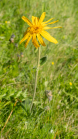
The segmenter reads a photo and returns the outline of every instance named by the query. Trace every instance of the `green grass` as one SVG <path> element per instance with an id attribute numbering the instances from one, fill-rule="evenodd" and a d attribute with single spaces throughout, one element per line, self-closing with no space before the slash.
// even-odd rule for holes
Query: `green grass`
<path id="1" fill-rule="evenodd" d="M 7 124 L 3 131 L 1 135 L 1 139 L 78 139 L 78 111 L 77 113 L 78 107 L 78 30 L 77 32 L 78 26 L 78 1 L 71 0 L 67 1 L 61 0 L 60 1 L 54 0 L 49 0 L 51 1 L 45 0 L 38 0 L 40 1 L 34 0 L 27 0 L 29 1 L 21 0 L 18 1 L 14 0 L 2 0 L 0 3 L 0 63 L 0 121 L 0 130 L 2 130 L 9 115 L 13 108 L 13 112 Z M 40 15 L 45 11 L 46 13 L 45 21 L 53 17 L 54 17 L 54 21 L 59 20 L 60 21 L 53 26 L 62 26 L 62 28 L 60 29 L 49 30 L 49 32 L 52 36 L 58 40 L 58 44 L 54 44 L 44 39 L 46 44 L 46 48 L 41 46 L 41 57 L 47 56 L 47 60 L 46 63 L 40 66 L 39 74 L 38 78 L 37 91 L 34 103 L 33 111 L 30 114 L 30 108 L 33 95 L 35 78 L 35 74 L 37 62 L 37 54 L 38 52 L 32 44 L 31 41 L 25 50 L 24 43 L 19 46 L 19 42 L 22 38 L 24 32 L 28 26 L 21 18 L 23 14 L 25 16 L 31 20 L 32 15 L 40 17 Z M 53 95 L 51 103 L 48 100 L 45 96 L 45 90 L 51 90 Z M 14 43 L 10 43 L 9 39 L 13 33 L 15 36 Z M 15 107 L 13 106 L 18 98 L 18 101 Z M 5 21 L 10 21 L 10 23 L 5 23 Z M 18 47 L 15 46 L 15 43 L 17 43 Z M 54 65 L 50 64 L 54 61 Z M 72 85 L 69 85 L 71 81 Z M 49 111 L 47 108 L 49 105 Z M 21 52 L 23 53 L 21 56 Z"/>

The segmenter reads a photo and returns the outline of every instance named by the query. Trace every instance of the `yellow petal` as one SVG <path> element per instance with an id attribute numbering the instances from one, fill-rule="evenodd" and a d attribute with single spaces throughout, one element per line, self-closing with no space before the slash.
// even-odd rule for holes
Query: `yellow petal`
<path id="1" fill-rule="evenodd" d="M 36 34 L 33 34 L 32 38 L 32 42 L 36 48 L 39 47 L 40 47 L 36 39 Z"/>
<path id="2" fill-rule="evenodd" d="M 36 49 L 38 48 L 36 44 L 33 42 L 32 41 L 33 45 L 37 48 Z"/>
<path id="3" fill-rule="evenodd" d="M 43 21 L 41 24 L 43 27 L 47 26 L 47 23 L 46 25 Z"/>
<path id="4" fill-rule="evenodd" d="M 28 38 L 30 34 L 28 33 L 27 33 L 20 42 L 20 44 L 27 39 L 28 39 Z"/>
<path id="5" fill-rule="evenodd" d="M 32 36 L 30 36 L 27 40 L 25 44 L 25 48 L 26 48 Z"/>
<path id="6" fill-rule="evenodd" d="M 59 28 L 63 28 L 59 26 L 57 27 L 46 27 L 42 28 L 45 30 L 50 29 Z"/>
<path id="7" fill-rule="evenodd" d="M 51 21 L 51 20 L 55 18 L 52 18 L 42 23 L 47 23 Z"/>
<path id="8" fill-rule="evenodd" d="M 43 19 L 44 21 L 45 15 L 47 13 L 43 12 L 40 18 L 39 23 L 42 23 Z"/>
<path id="9" fill-rule="evenodd" d="M 53 24 L 59 21 L 59 20 L 55 21 L 52 22 L 47 24 Z"/>
<path id="10" fill-rule="evenodd" d="M 35 18 L 37 17 L 32 16 L 32 22 L 34 26 L 35 24 Z"/>
<path id="11" fill-rule="evenodd" d="M 22 19 L 30 26 L 32 26 L 32 24 L 29 20 L 29 19 L 24 16 L 22 16 Z"/>
<path id="12" fill-rule="evenodd" d="M 36 16 L 35 21 L 35 25 L 38 25 L 38 18 Z"/>
<path id="13" fill-rule="evenodd" d="M 42 46 L 46 46 L 40 34 L 37 34 L 38 39 L 40 43 Z"/>
<path id="14" fill-rule="evenodd" d="M 49 24 L 53 24 L 59 21 L 59 20 L 51 22 L 52 23 L 46 23 L 53 19 L 54 18 L 52 18 L 47 21 L 45 22 L 42 22 L 42 25 L 45 26 Z"/>
<path id="15" fill-rule="evenodd" d="M 48 32 L 44 31 L 43 30 L 40 34 L 49 41 L 54 43 L 57 44 L 58 43 L 56 39 L 51 36 Z"/>
<path id="16" fill-rule="evenodd" d="M 38 25 L 39 18 L 37 17 L 32 16 L 32 21 L 33 25 Z"/>
<path id="17" fill-rule="evenodd" d="M 37 49 L 38 48 L 34 42 L 32 42 L 33 44 L 36 48 Z"/>

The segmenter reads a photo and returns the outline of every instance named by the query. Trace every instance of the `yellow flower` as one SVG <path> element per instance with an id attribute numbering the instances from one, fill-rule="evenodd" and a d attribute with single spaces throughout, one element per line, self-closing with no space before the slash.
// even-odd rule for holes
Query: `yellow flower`
<path id="1" fill-rule="evenodd" d="M 41 46 L 38 44 L 40 43 L 42 46 L 46 46 L 41 36 L 42 36 L 47 39 L 47 40 L 56 44 L 58 43 L 56 39 L 54 38 L 47 32 L 44 30 L 56 28 L 62 28 L 60 27 L 50 27 L 46 26 L 49 24 L 53 24 L 59 21 L 57 20 L 58 21 L 49 22 L 54 18 L 52 18 L 47 21 L 43 22 L 44 18 L 45 18 L 45 14 L 47 13 L 43 12 L 40 18 L 40 19 L 37 17 L 32 16 L 32 23 L 28 20 L 30 19 L 28 19 L 24 16 L 22 16 L 22 18 L 29 26 L 25 32 L 24 35 L 23 39 L 20 41 L 20 44 L 24 41 L 26 40 L 25 47 L 27 46 L 31 38 L 32 38 L 32 41 L 33 45 L 37 48 Z M 38 37 L 38 41 L 37 40 Z M 39 41 L 39 43 L 38 42 Z"/>
<path id="2" fill-rule="evenodd" d="M 7 21 L 4 22 L 7 24 Z"/>
<path id="3" fill-rule="evenodd" d="M 54 65 L 54 62 L 52 62 L 52 65 Z"/>
<path id="4" fill-rule="evenodd" d="M 71 81 L 70 83 L 69 83 L 71 87 L 72 85 Z"/>
<path id="5" fill-rule="evenodd" d="M 6 24 L 10 24 L 10 21 L 5 21 Z"/>

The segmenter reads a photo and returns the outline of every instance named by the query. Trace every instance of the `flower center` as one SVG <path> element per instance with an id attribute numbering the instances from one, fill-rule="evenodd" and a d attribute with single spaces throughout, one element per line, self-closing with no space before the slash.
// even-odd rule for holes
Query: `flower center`
<path id="1" fill-rule="evenodd" d="M 32 36 L 35 32 L 37 34 L 41 32 L 42 30 L 42 26 L 40 25 L 34 25 L 28 29 L 31 35 L 32 33 Z"/>

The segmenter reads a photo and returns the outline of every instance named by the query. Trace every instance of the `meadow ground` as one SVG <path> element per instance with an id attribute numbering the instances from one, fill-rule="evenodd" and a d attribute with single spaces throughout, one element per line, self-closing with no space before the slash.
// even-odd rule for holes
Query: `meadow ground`
<path id="1" fill-rule="evenodd" d="M 61 1 L 55 0 L 24 0 L 1 0 L 0 3 L 0 130 L 0 134 L 1 139 L 77 139 L 78 137 L 78 78 L 78 0 L 59 0 Z M 38 49 L 35 49 L 31 41 L 25 49 L 23 42 L 20 46 L 19 43 L 22 38 L 24 33 L 28 26 L 21 18 L 24 14 L 27 18 L 31 20 L 32 15 L 40 17 L 43 12 L 47 12 L 46 13 L 45 21 L 53 17 L 54 17 L 53 21 L 59 20 L 59 22 L 51 26 L 62 26 L 62 28 L 54 29 L 48 31 L 52 36 L 58 40 L 58 44 L 54 44 L 49 42 L 45 39 L 46 47 L 41 46 L 41 58 L 46 56 L 46 61 L 43 61 L 39 68 L 39 72 L 37 86 L 37 91 L 32 112 L 30 112 L 30 108 L 33 96 L 34 88 L 35 76 L 37 61 L 37 57 Z M 52 94 L 52 100 L 49 102 L 47 97 L 45 95 L 45 90 L 51 90 Z M 9 41 L 13 33 L 14 40 Z"/>

